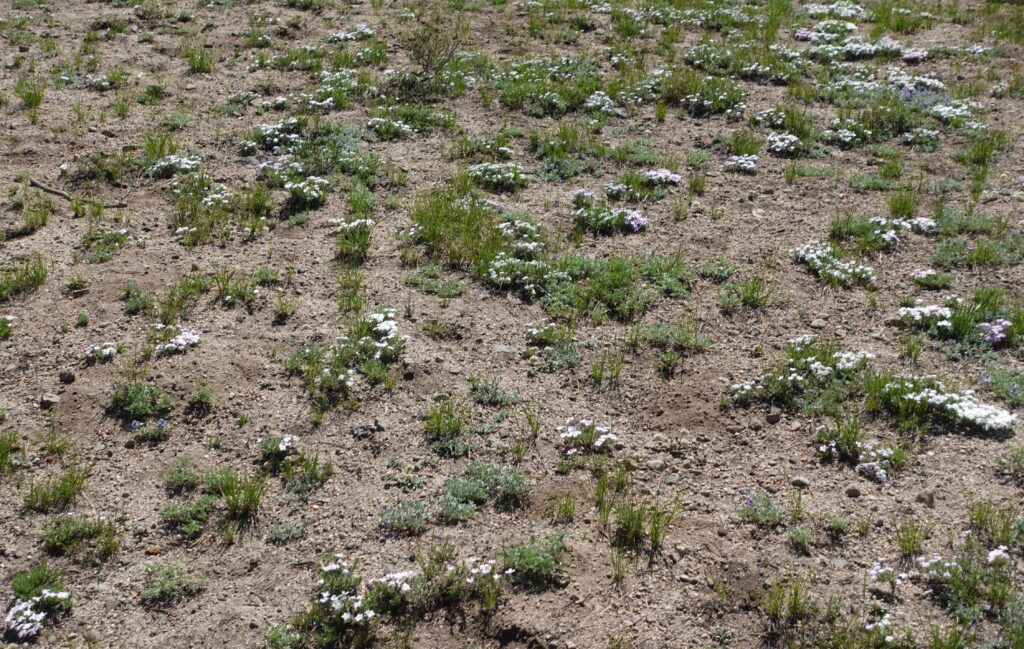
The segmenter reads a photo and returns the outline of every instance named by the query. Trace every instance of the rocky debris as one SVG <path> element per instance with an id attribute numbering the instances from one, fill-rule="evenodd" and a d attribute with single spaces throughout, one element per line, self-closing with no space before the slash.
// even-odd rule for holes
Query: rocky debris
<path id="1" fill-rule="evenodd" d="M 39 400 L 39 405 L 42 410 L 50 410 L 58 404 L 60 403 L 60 397 L 52 393 L 48 393 L 41 396 Z"/>
<path id="2" fill-rule="evenodd" d="M 935 509 L 935 493 L 931 490 L 924 490 L 915 496 L 915 502 L 922 504 L 931 509 Z"/>

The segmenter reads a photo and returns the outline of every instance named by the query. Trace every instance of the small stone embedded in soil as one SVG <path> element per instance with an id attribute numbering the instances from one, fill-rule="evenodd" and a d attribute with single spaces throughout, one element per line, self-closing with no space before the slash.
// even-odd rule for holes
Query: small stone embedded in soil
<path id="1" fill-rule="evenodd" d="M 813 329 L 824 329 L 827 325 L 826 321 L 820 318 L 817 318 L 811 321 L 810 326 Z"/>
<path id="2" fill-rule="evenodd" d="M 916 502 L 922 504 L 931 509 L 934 509 L 935 505 L 935 493 L 931 490 L 925 490 L 918 494 L 915 499 Z"/>
<path id="3" fill-rule="evenodd" d="M 646 467 L 653 471 L 661 471 L 665 466 L 665 461 L 661 459 L 657 458 L 651 458 L 646 463 Z"/>
<path id="4" fill-rule="evenodd" d="M 39 406 L 44 410 L 48 410 L 60 403 L 60 399 L 57 395 L 50 393 L 41 396 L 39 400 Z"/>
<path id="5" fill-rule="evenodd" d="M 856 484 L 850 484 L 845 488 L 845 493 L 848 497 L 853 498 L 859 498 L 862 494 L 860 487 Z"/>
<path id="6" fill-rule="evenodd" d="M 808 478 L 804 476 L 794 476 L 791 481 L 792 486 L 802 489 L 804 489 L 810 486 L 810 482 Z"/>

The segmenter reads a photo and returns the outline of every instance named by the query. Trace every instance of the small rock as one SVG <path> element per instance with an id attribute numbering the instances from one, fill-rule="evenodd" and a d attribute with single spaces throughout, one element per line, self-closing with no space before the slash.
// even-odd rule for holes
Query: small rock
<path id="1" fill-rule="evenodd" d="M 661 471 L 665 466 L 665 461 L 661 459 L 657 458 L 652 458 L 646 462 L 646 467 L 653 471 Z"/>
<path id="2" fill-rule="evenodd" d="M 45 394 L 40 398 L 39 403 L 40 407 L 44 410 L 48 410 L 60 403 L 60 398 L 54 394 Z"/>
<path id="3" fill-rule="evenodd" d="M 795 487 L 800 489 L 804 489 L 810 486 L 810 482 L 807 477 L 798 475 L 792 478 L 791 485 Z"/>
<path id="4" fill-rule="evenodd" d="M 161 548 L 158 546 L 149 546 L 145 548 L 145 554 L 148 555 L 153 556 L 161 554 Z"/>
<path id="5" fill-rule="evenodd" d="M 934 509 L 935 505 L 935 493 L 931 490 L 924 490 L 915 497 L 915 502 L 923 504 L 930 509 Z"/>
<path id="6" fill-rule="evenodd" d="M 768 424 L 777 424 L 781 419 L 782 411 L 775 407 L 773 407 L 766 416 L 766 420 Z"/>
<path id="7" fill-rule="evenodd" d="M 821 329 L 825 328 L 827 324 L 824 319 L 817 318 L 811 321 L 810 326 L 813 329 Z"/>
<path id="8" fill-rule="evenodd" d="M 851 483 L 846 487 L 845 492 L 846 495 L 851 498 L 857 498 L 861 496 L 862 492 L 859 486 Z"/>
<path id="9" fill-rule="evenodd" d="M 59 379 L 61 383 L 67 385 L 72 383 L 77 379 L 74 373 L 70 371 L 61 371 L 59 374 Z"/>

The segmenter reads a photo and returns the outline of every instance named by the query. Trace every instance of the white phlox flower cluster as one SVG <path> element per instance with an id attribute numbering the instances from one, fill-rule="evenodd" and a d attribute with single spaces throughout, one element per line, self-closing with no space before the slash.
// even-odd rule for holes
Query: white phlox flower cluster
<path id="1" fill-rule="evenodd" d="M 287 181 L 283 188 L 288 191 L 294 199 L 298 200 L 304 204 L 316 205 L 322 203 L 325 198 L 331 182 L 326 179 L 316 176 L 310 176 L 300 181 Z"/>
<path id="2" fill-rule="evenodd" d="M 212 208 L 215 207 L 225 207 L 230 206 L 231 194 L 225 190 L 221 190 L 207 195 L 203 198 L 202 203 L 203 206 Z"/>
<path id="3" fill-rule="evenodd" d="M 612 451 L 619 438 L 605 426 L 598 426 L 593 420 L 571 417 L 566 420 L 565 424 L 556 428 L 565 448 L 565 455 L 570 456 L 580 454 L 606 454 Z"/>
<path id="4" fill-rule="evenodd" d="M 481 560 L 475 557 L 472 557 L 466 560 L 465 565 L 468 574 L 465 580 L 467 584 L 473 585 L 479 580 L 489 579 L 495 582 L 499 581 L 504 577 L 508 577 L 514 574 L 514 569 L 509 568 L 502 572 L 495 569 L 496 561 L 492 559 L 490 560 Z M 450 566 L 449 571 L 455 568 Z"/>
<path id="5" fill-rule="evenodd" d="M 277 449 L 279 453 L 286 454 L 293 452 L 297 447 L 300 439 L 297 435 L 285 434 L 280 439 Z"/>
<path id="6" fill-rule="evenodd" d="M 919 63 L 929 57 L 929 51 L 925 48 L 905 48 L 902 53 L 902 60 L 907 63 L 914 64 Z"/>
<path id="7" fill-rule="evenodd" d="M 544 293 L 544 279 L 549 275 L 550 269 L 549 264 L 541 260 L 514 257 L 502 251 L 489 263 L 487 279 L 490 283 L 499 288 L 519 290 L 532 299 Z"/>
<path id="8" fill-rule="evenodd" d="M 913 387 L 912 379 L 900 379 L 892 382 L 885 387 L 885 391 L 900 391 L 899 400 L 927 405 L 935 414 L 944 416 L 959 424 L 984 431 L 997 433 L 1012 432 L 1017 416 L 1000 408 L 977 401 L 972 391 L 956 392 L 947 391 L 941 383 L 936 382 L 936 387 L 928 387 L 913 391 L 902 393 L 907 387 Z"/>
<path id="9" fill-rule="evenodd" d="M 199 344 L 200 340 L 199 336 L 194 331 L 188 330 L 181 330 L 166 342 L 156 346 L 155 350 L 157 354 L 166 354 L 185 353 L 188 348 Z M 156 328 L 163 329 L 163 325 L 155 325 Z"/>
<path id="10" fill-rule="evenodd" d="M 674 173 L 667 169 L 662 168 L 642 172 L 641 174 L 649 184 L 657 186 L 674 185 L 678 185 L 681 181 L 681 175 Z"/>
<path id="11" fill-rule="evenodd" d="M 918 568 L 929 581 L 933 581 L 942 582 L 951 579 L 953 574 L 957 567 L 957 561 L 956 556 L 946 561 L 940 554 L 934 553 L 929 556 L 922 556 L 917 558 L 916 563 Z"/>
<path id="12" fill-rule="evenodd" d="M 779 156 L 789 156 L 797 154 L 801 149 L 801 143 L 798 136 L 788 133 L 783 133 L 771 132 L 767 137 L 767 148 L 769 152 Z"/>
<path id="13" fill-rule="evenodd" d="M 730 386 L 730 393 L 733 399 L 740 402 L 756 398 L 766 389 L 766 383 L 783 384 L 802 390 L 805 386 L 828 383 L 834 378 L 841 378 L 863 370 L 869 366 L 876 355 L 866 351 L 846 352 L 807 355 L 803 355 L 803 350 L 811 345 L 816 339 L 812 336 L 802 336 L 786 342 L 791 353 L 796 355 L 783 367 L 775 370 L 756 379 L 735 383 Z"/>
<path id="14" fill-rule="evenodd" d="M 867 16 L 867 12 L 860 6 L 854 3 L 842 0 L 829 4 L 825 4 L 811 3 L 804 6 L 805 11 L 812 17 L 819 18 L 826 16 L 843 19 L 862 19 Z"/>
<path id="15" fill-rule="evenodd" d="M 931 113 L 940 120 L 947 123 L 958 123 L 968 119 L 972 116 L 974 112 L 981 110 L 983 106 L 980 102 L 969 100 L 954 100 L 947 104 L 939 104 L 932 107 Z"/>
<path id="16" fill-rule="evenodd" d="M 858 473 L 875 482 L 883 483 L 887 481 L 895 467 L 893 466 L 892 459 L 896 452 L 893 448 L 870 442 L 858 442 L 860 457 L 855 469 Z"/>
<path id="17" fill-rule="evenodd" d="M 757 155 L 752 154 L 750 155 L 737 155 L 729 156 L 723 164 L 723 168 L 727 171 L 731 171 L 750 174 L 756 173 L 759 159 Z"/>
<path id="18" fill-rule="evenodd" d="M 987 563 L 991 564 L 1010 560 L 1010 556 L 1007 551 L 1009 549 L 1005 546 L 1001 545 L 989 551 L 986 557 Z"/>
<path id="19" fill-rule="evenodd" d="M 416 133 L 416 129 L 402 121 L 381 117 L 372 117 L 367 122 L 366 127 L 379 135 L 392 137 L 399 136 L 411 135 Z"/>
<path id="20" fill-rule="evenodd" d="M 256 144 L 265 150 L 274 151 L 294 145 L 301 140 L 298 131 L 301 127 L 300 121 L 294 117 L 290 117 L 273 124 L 264 124 L 256 126 L 255 136 Z"/>
<path id="21" fill-rule="evenodd" d="M 648 221 L 639 210 L 616 208 L 611 208 L 605 205 L 587 205 L 578 208 L 574 213 L 576 221 L 592 231 L 600 233 L 609 233 L 617 231 L 631 233 L 637 233 L 646 229 L 650 225 Z"/>
<path id="22" fill-rule="evenodd" d="M 161 178 L 168 178 L 179 173 L 186 173 L 194 171 L 200 167 L 201 159 L 197 157 L 187 156 L 182 156 L 173 154 L 164 157 L 156 161 L 150 168 L 148 172 L 151 176 Z"/>
<path id="23" fill-rule="evenodd" d="M 897 572 L 896 569 L 888 565 L 885 559 L 879 559 L 874 562 L 868 572 L 869 581 L 878 584 L 887 584 L 893 586 L 900 586 L 908 577 L 907 573 L 903 572 Z"/>
<path id="24" fill-rule="evenodd" d="M 400 572 L 390 573 L 378 578 L 370 580 L 368 584 L 380 583 L 390 588 L 397 589 L 404 593 L 411 592 L 411 582 L 419 576 L 419 572 L 414 570 Z"/>
<path id="25" fill-rule="evenodd" d="M 605 113 L 613 113 L 615 110 L 615 104 L 609 95 L 602 91 L 596 91 L 588 98 L 584 104 L 584 108 L 589 111 Z"/>
<path id="26" fill-rule="evenodd" d="M 38 636 L 41 632 L 47 617 L 47 611 L 65 602 L 71 597 L 67 591 L 54 591 L 44 588 L 39 595 L 26 600 L 21 600 L 12 596 L 9 602 L 5 622 L 5 634 L 9 634 L 19 640 L 29 640 Z"/>
<path id="27" fill-rule="evenodd" d="M 371 38 L 374 34 L 374 30 L 365 24 L 358 24 L 353 30 L 345 32 L 338 32 L 330 35 L 327 39 L 330 42 L 344 42 L 365 40 Z"/>
<path id="28" fill-rule="evenodd" d="M 524 185 L 528 182 L 520 166 L 512 162 L 498 163 L 491 163 L 487 162 L 470 166 L 467 171 L 469 175 L 474 181 L 483 186 L 491 189 L 508 190 L 514 189 Z"/>
<path id="29" fill-rule="evenodd" d="M 371 313 L 364 317 L 364 321 L 372 324 L 371 336 L 358 341 L 361 346 L 370 345 L 374 350 L 373 357 L 377 360 L 383 360 L 394 357 L 398 352 L 402 344 L 402 340 L 398 332 L 398 323 L 396 317 L 396 312 L 392 309 L 385 309 L 378 312 Z"/>
<path id="30" fill-rule="evenodd" d="M 113 359 L 119 352 L 117 344 L 112 342 L 105 342 L 97 344 L 90 345 L 85 352 L 87 359 L 95 361 L 107 361 Z"/>
<path id="31" fill-rule="evenodd" d="M 865 59 L 880 56 L 901 55 L 904 48 L 903 43 L 888 37 L 883 37 L 873 42 L 864 41 L 861 37 L 854 35 L 843 38 L 839 34 L 813 31 L 807 34 L 808 38 L 802 39 L 821 44 L 807 50 L 808 56 L 825 61 L 829 61 L 838 59 L 853 60 Z M 836 42 L 841 39 L 841 44 Z"/>
<path id="32" fill-rule="evenodd" d="M 829 127 L 821 132 L 821 139 L 826 142 L 834 143 L 842 147 L 848 147 L 853 145 L 861 139 L 861 132 L 864 137 L 870 136 L 870 131 L 865 129 L 861 129 L 859 124 L 854 120 L 847 118 L 834 118 L 831 122 Z"/>
<path id="33" fill-rule="evenodd" d="M 949 307 L 938 305 L 916 305 L 909 307 L 901 307 L 898 311 L 898 316 L 904 324 L 919 326 L 927 326 L 936 325 L 941 327 L 950 325 L 948 319 L 952 316 L 952 311 Z"/>
<path id="34" fill-rule="evenodd" d="M 796 261 L 806 266 L 816 275 L 826 281 L 846 286 L 858 285 L 869 286 L 873 284 L 875 279 L 875 272 L 873 268 L 855 260 L 844 261 L 839 258 L 837 252 L 831 244 L 813 241 L 792 250 L 791 253 Z"/>
<path id="35" fill-rule="evenodd" d="M 342 232 L 371 227 L 375 222 L 374 220 L 368 218 L 347 220 L 343 218 L 338 219 L 330 219 L 328 224 L 335 226 L 338 232 Z"/>
<path id="36" fill-rule="evenodd" d="M 940 131 L 933 129 L 929 129 L 925 127 L 917 127 L 910 131 L 904 133 L 902 137 L 905 144 L 916 146 L 931 146 L 937 144 L 940 140 L 942 136 Z"/>

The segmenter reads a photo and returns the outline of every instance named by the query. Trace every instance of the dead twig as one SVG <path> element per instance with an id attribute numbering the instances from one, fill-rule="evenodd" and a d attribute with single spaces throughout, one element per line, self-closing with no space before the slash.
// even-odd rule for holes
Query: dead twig
<path id="1" fill-rule="evenodd" d="M 44 192 L 64 199 L 70 202 L 76 199 L 67 192 L 46 185 L 39 181 L 33 178 L 29 178 L 29 184 L 34 187 Z M 120 201 L 113 203 L 100 204 L 106 209 L 121 208 L 127 208 L 127 203 Z M 99 202 L 85 199 L 89 203 L 98 203 Z"/>

